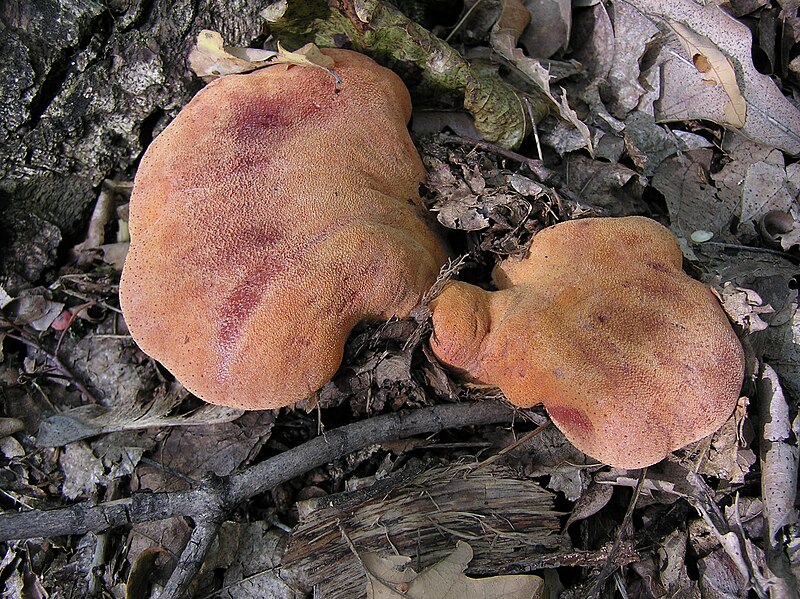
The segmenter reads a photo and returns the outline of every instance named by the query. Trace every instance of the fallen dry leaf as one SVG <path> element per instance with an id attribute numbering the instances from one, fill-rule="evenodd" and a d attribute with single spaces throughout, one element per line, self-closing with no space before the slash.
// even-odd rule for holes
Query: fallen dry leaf
<path id="1" fill-rule="evenodd" d="M 686 555 L 688 543 L 688 530 L 675 529 L 662 541 L 659 553 L 661 564 L 659 571 L 659 578 L 666 592 L 662 596 L 666 597 L 679 596 L 686 592 L 688 596 L 696 596 L 690 593 L 694 590 L 697 594 L 697 582 L 690 579 L 686 566 Z"/>
<path id="2" fill-rule="evenodd" d="M 749 401 L 747 397 L 741 397 L 733 414 L 719 430 L 710 437 L 697 443 L 695 453 L 699 454 L 700 462 L 699 472 L 705 475 L 715 477 L 722 481 L 721 486 L 742 485 L 745 481 L 746 476 L 757 459 L 755 454 L 749 446 L 752 439 L 751 428 L 747 419 L 747 408 Z"/>
<path id="3" fill-rule="evenodd" d="M 737 205 L 736 198 L 730 198 L 727 203 L 720 201 L 716 194 L 717 190 L 712 181 L 709 173 L 713 156 L 712 149 L 698 149 L 665 159 L 655 172 L 651 182 L 652 186 L 663 194 L 669 212 L 671 228 L 681 238 L 688 239 L 693 232 L 700 230 L 709 231 L 718 236 L 726 230 Z"/>
<path id="4" fill-rule="evenodd" d="M 645 16 L 626 2 L 615 2 L 613 6 L 613 18 L 614 36 L 613 59 L 607 78 L 609 89 L 612 99 L 610 110 L 616 117 L 621 118 L 636 108 L 646 91 L 639 81 L 640 71 L 640 60 L 648 47 L 659 32 L 658 28 Z"/>
<path id="5" fill-rule="evenodd" d="M 561 118 L 570 123 L 579 131 L 590 154 L 594 153 L 591 133 L 587 125 L 580 119 L 575 111 L 569 106 L 566 91 L 562 88 L 560 97 L 556 97 L 550 88 L 550 73 L 539 61 L 525 55 L 521 49 L 517 47 L 517 42 L 530 17 L 529 13 L 519 0 L 504 0 L 500 17 L 490 35 L 490 42 L 492 46 L 498 53 L 515 66 L 537 86 L 558 110 Z"/>
<path id="6" fill-rule="evenodd" d="M 534 17 L 519 38 L 519 43 L 526 48 L 528 55 L 537 58 L 548 58 L 568 46 L 570 38 L 572 19 L 572 3 L 568 0 L 525 0 L 524 4 L 530 14 Z"/>
<path id="7" fill-rule="evenodd" d="M 751 165 L 747 170 L 742 187 L 742 200 L 740 214 L 740 222 L 747 222 L 755 221 L 772 211 L 788 212 L 794 201 L 786 186 L 786 169 L 780 164 L 773 164 L 763 161 Z"/>
<path id="8" fill-rule="evenodd" d="M 668 3 L 657 0 L 622 0 L 640 11 L 665 31 L 672 31 L 669 23 L 680 23 L 685 29 L 705 38 L 729 60 L 735 72 L 739 92 L 746 102 L 746 113 L 744 123 L 740 130 L 746 136 L 761 143 L 779 148 L 791 154 L 800 154 L 800 112 L 783 94 L 771 78 L 757 71 L 752 59 L 752 34 L 747 26 L 731 17 L 715 4 L 702 5 L 690 0 L 672 0 Z M 726 87 L 710 86 L 702 81 L 708 73 L 700 73 L 690 57 L 669 54 L 669 49 L 661 55 L 666 62 L 674 62 L 677 69 L 682 64 L 691 70 L 695 84 L 686 74 L 671 76 L 670 66 L 665 68 L 662 82 L 661 99 L 656 115 L 658 120 L 667 121 L 700 118 L 715 120 L 706 110 L 713 106 L 704 93 L 717 88 L 725 97 L 722 107 L 724 116 L 726 102 L 732 101 L 727 92 L 733 92 L 733 82 L 726 75 Z"/>
<path id="9" fill-rule="evenodd" d="M 663 161 L 673 155 L 698 149 L 711 147 L 712 143 L 700 135 L 667 127 L 656 123 L 652 115 L 644 112 L 634 111 L 626 117 L 623 130 L 624 147 L 628 155 L 647 178 L 651 178 Z"/>
<path id="10" fill-rule="evenodd" d="M 222 599 L 260 599 L 267 598 L 300 599 L 306 595 L 291 587 L 290 582 L 285 580 L 283 574 L 279 568 L 281 556 L 285 549 L 287 534 L 268 521 L 256 521 L 252 522 L 225 522 L 222 526 L 219 535 L 218 548 L 209 555 L 204 566 L 205 571 L 224 571 L 223 587 L 216 595 Z"/>
<path id="11" fill-rule="evenodd" d="M 213 78 L 225 75 L 251 71 L 264 65 L 277 56 L 277 52 L 247 48 L 241 48 L 225 46 L 221 35 L 217 31 L 203 30 L 198 35 L 196 45 L 191 51 L 188 59 L 189 65 L 193 72 L 201 77 L 209 77 Z"/>
<path id="12" fill-rule="evenodd" d="M 756 291 L 735 286 L 732 282 L 725 282 L 720 299 L 729 317 L 741 327 L 748 334 L 767 329 L 769 325 L 761 318 L 761 314 L 770 314 L 775 311 L 770 305 L 765 303 Z"/>
<path id="13" fill-rule="evenodd" d="M 285 49 L 278 42 L 278 51 L 225 46 L 222 36 L 216 31 L 204 30 L 199 33 L 195 47 L 191 51 L 188 59 L 190 67 L 195 74 L 206 79 L 213 79 L 224 75 L 249 72 L 265 66 L 277 64 L 290 64 L 322 68 L 332 74 L 339 84 L 339 77 L 332 71 L 334 60 L 321 52 L 317 46 L 310 43 L 293 52 Z"/>
<path id="14" fill-rule="evenodd" d="M 382 558 L 370 552 L 360 556 L 367 572 L 367 599 L 501 599 L 538 599 L 542 597 L 543 579 L 532 575 L 499 576 L 480 579 L 469 578 L 463 574 L 473 555 L 472 547 L 464 541 L 458 541 L 455 550 L 449 556 L 418 574 L 411 568 L 401 569 L 412 560 L 402 556 L 393 556 L 389 558 Z"/>
<path id="15" fill-rule="evenodd" d="M 747 106 L 745 100 L 741 94 L 733 64 L 708 37 L 697 34 L 680 22 L 673 22 L 669 24 L 686 50 L 695 68 L 700 74 L 703 84 L 721 87 L 725 101 L 722 108 L 724 119 L 720 124 L 740 128 L 744 126 L 746 119 Z M 671 60 L 667 65 L 675 65 L 680 63 Z"/>
<path id="16" fill-rule="evenodd" d="M 191 413 L 175 415 L 173 411 L 185 397 L 179 392 L 172 393 L 157 393 L 147 402 L 139 402 L 108 408 L 98 405 L 83 405 L 48 417 L 42 420 L 36 440 L 38 447 L 55 447 L 100 434 L 126 430 L 133 430 L 154 427 L 205 425 L 230 422 L 243 414 L 241 410 L 206 404 Z"/>
<path id="17" fill-rule="evenodd" d="M 66 446 L 60 456 L 59 461 L 64 477 L 62 492 L 67 499 L 85 498 L 93 496 L 96 486 L 100 483 L 104 473 L 103 465 L 88 445 L 82 442 L 76 442 Z"/>
<path id="18" fill-rule="evenodd" d="M 763 438 L 761 451 L 762 473 L 762 495 L 768 530 L 769 549 L 780 554 L 783 541 L 781 537 L 786 526 L 798 522 L 798 512 L 795 507 L 800 457 L 796 439 L 793 442 L 793 423 L 790 413 L 790 408 L 775 370 L 767 363 L 758 381 L 759 404 L 763 429 Z"/>
<path id="19" fill-rule="evenodd" d="M 780 376 L 783 387 L 792 397 L 800 397 L 800 311 L 798 307 L 797 290 L 789 289 L 789 297 L 784 305 L 770 320 L 770 326 L 764 333 L 765 337 L 763 340 L 765 344 L 764 359 L 773 366 Z"/>
<path id="20" fill-rule="evenodd" d="M 624 214 L 635 214 L 641 208 L 635 196 L 626 194 L 625 189 L 629 183 L 633 184 L 638 177 L 636 172 L 619 163 L 613 164 L 598 160 L 594 160 L 579 154 L 573 154 L 568 157 L 566 174 L 569 185 L 584 197 L 589 198 L 593 205 L 609 209 L 610 214 L 617 216 Z"/>

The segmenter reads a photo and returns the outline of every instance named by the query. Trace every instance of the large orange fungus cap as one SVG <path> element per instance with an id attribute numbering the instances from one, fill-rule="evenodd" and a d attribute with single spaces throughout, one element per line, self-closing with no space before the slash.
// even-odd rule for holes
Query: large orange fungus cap
<path id="1" fill-rule="evenodd" d="M 426 174 L 406 128 L 411 110 L 409 94 L 398 77 L 362 54 L 326 49 L 342 82 L 338 91 L 333 76 L 319 68 L 277 65 L 250 74 L 221 77 L 202 90 L 152 143 L 141 162 L 130 203 L 131 244 L 120 286 L 121 307 L 133 338 L 145 352 L 164 364 L 189 390 L 208 402 L 248 409 L 276 408 L 304 399 L 325 384 L 338 368 L 349 331 L 360 321 L 407 316 L 433 281 L 447 256 L 440 240 L 428 226 L 418 189 Z"/>
<path id="2" fill-rule="evenodd" d="M 434 302 L 432 347 L 438 359 L 476 381 L 500 388 L 512 403 L 526 408 L 542 402 L 553 421 L 577 448 L 600 461 L 617 467 L 638 468 L 658 462 L 667 454 L 716 431 L 732 413 L 741 389 L 744 365 L 743 350 L 720 305 L 710 289 L 682 272 L 682 252 L 670 231 L 654 221 L 642 217 L 581 219 L 559 224 L 537 234 L 525 259 L 507 259 L 492 274 L 499 291 L 490 292 L 462 282 L 450 283 Z"/>

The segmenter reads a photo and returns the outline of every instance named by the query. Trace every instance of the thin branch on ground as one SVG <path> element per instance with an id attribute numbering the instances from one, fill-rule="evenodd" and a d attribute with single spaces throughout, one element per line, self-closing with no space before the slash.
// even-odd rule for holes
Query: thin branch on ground
<path id="1" fill-rule="evenodd" d="M 647 477 L 647 469 L 646 467 L 641 470 L 638 481 L 619 529 L 616 538 L 605 563 L 593 586 L 592 590 L 589 596 L 595 599 L 599 599 L 604 585 L 606 581 L 620 566 L 617 562 L 616 557 L 622 545 L 624 537 L 628 534 L 628 529 L 631 523 L 632 516 Z"/>
<path id="2" fill-rule="evenodd" d="M 560 176 L 554 171 L 544 166 L 543 161 L 525 156 L 492 143 L 449 134 L 439 134 L 439 139 L 447 143 L 457 143 L 463 145 L 470 145 L 485 150 L 527 166 L 540 182 L 549 185 L 557 185 L 560 181 Z"/>
<path id="3" fill-rule="evenodd" d="M 200 522 L 193 530 L 190 538 L 180 557 L 179 561 L 172 573 L 160 596 L 161 599 L 178 599 L 190 596 L 189 587 L 196 576 L 213 544 L 224 521 L 224 515 L 221 511 L 216 517 Z"/>
<path id="4" fill-rule="evenodd" d="M 631 541 L 622 541 L 614 552 L 614 544 L 609 543 L 596 550 L 579 550 L 565 551 L 520 562 L 494 565 L 488 568 L 477 568 L 469 567 L 467 571 L 472 576 L 493 576 L 509 574 L 530 574 L 538 570 L 565 567 L 577 567 L 598 568 L 611 561 L 615 566 L 620 567 L 638 561 L 640 557 Z"/>
<path id="5" fill-rule="evenodd" d="M 501 402 L 484 402 L 441 405 L 407 412 L 382 415 L 331 430 L 322 435 L 224 479 L 220 488 L 224 489 L 224 506 L 231 509 L 246 500 L 317 467 L 331 462 L 366 446 L 446 429 L 513 421 L 514 409 Z M 111 528 L 137 523 L 213 512 L 213 507 L 219 500 L 220 489 L 204 480 L 197 488 L 185 491 L 153 493 L 145 492 L 135 493 L 129 498 L 97 504 L 86 502 L 62 508 L 0 514 L 0 541 L 100 532 Z"/>
<path id="6" fill-rule="evenodd" d="M 63 364 L 56 354 L 48 352 L 41 344 L 27 337 L 24 332 L 17 327 L 13 327 L 19 334 L 5 332 L 5 336 L 21 343 L 43 354 L 55 367 L 59 371 L 81 392 L 90 403 L 97 404 L 98 402 L 94 395 L 88 389 L 71 371 L 70 369 Z"/>

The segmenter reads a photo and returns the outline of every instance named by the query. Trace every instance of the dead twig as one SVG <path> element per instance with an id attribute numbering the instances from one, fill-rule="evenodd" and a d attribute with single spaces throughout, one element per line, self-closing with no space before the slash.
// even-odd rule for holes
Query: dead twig
<path id="1" fill-rule="evenodd" d="M 94 395 L 88 389 L 61 361 L 55 354 L 49 352 L 39 343 L 30 339 L 20 330 L 19 334 L 9 333 L 5 333 L 6 337 L 17 341 L 40 352 L 71 382 L 85 397 L 90 403 L 97 404 L 98 402 Z M 19 328 L 13 327 L 17 330 Z"/>
<path id="2" fill-rule="evenodd" d="M 499 564 L 490 568 L 477 568 L 469 567 L 467 571 L 471 576 L 487 576 L 525 574 L 529 574 L 541 569 L 553 569 L 563 567 L 579 567 L 598 568 L 611 561 L 617 568 L 640 560 L 632 541 L 622 541 L 613 553 L 614 544 L 609 543 L 597 550 L 577 550 L 560 552 L 520 562 L 505 564 Z"/>
<path id="3" fill-rule="evenodd" d="M 621 566 L 616 563 L 616 558 L 630 525 L 634 509 L 645 483 L 647 474 L 647 469 L 646 467 L 641 470 L 638 481 L 619 529 L 616 538 L 605 563 L 593 586 L 589 596 L 595 599 L 599 598 L 606 580 Z"/>
<path id="4" fill-rule="evenodd" d="M 196 524 L 174 570 L 160 596 L 164 599 L 177 599 L 190 596 L 189 587 L 199 571 L 224 521 L 229 508 L 226 504 L 226 490 L 222 479 L 215 477 L 208 477 L 205 482 L 208 490 L 213 490 L 209 497 L 210 503 L 206 504 L 208 511 L 195 517 Z"/>
<path id="5" fill-rule="evenodd" d="M 368 445 L 454 428 L 513 421 L 514 409 L 502 403 L 485 401 L 477 403 L 451 404 L 416 410 L 411 412 L 386 414 L 334 429 L 305 443 L 226 478 L 206 478 L 196 489 L 169 493 L 137 493 L 129 498 L 95 505 L 89 502 L 52 510 L 32 510 L 23 512 L 0 514 L 0 540 L 22 539 L 98 532 L 119 526 L 174 517 L 193 517 L 197 526 L 167 586 L 171 593 L 163 592 L 162 599 L 183 596 L 190 581 L 196 574 L 226 514 L 242 502 L 317 467 L 331 462 Z"/>
<path id="6" fill-rule="evenodd" d="M 556 172 L 551 170 L 543 165 L 542 161 L 525 156 L 492 143 L 467 138 L 455 135 L 445 134 L 439 134 L 439 139 L 446 143 L 455 143 L 463 145 L 471 145 L 480 149 L 491 152 L 507 159 L 526 165 L 539 181 L 547 185 L 557 185 L 560 181 L 560 176 Z"/>

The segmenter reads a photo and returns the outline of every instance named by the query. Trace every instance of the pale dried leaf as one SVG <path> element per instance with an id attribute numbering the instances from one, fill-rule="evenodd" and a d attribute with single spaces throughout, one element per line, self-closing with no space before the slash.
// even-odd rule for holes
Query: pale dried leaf
<path id="1" fill-rule="evenodd" d="M 188 60 L 190 67 L 195 74 L 201 77 L 217 77 L 230 74 L 249 72 L 264 65 L 277 56 L 277 52 L 244 48 L 237 48 L 224 45 L 223 38 L 217 31 L 203 30 L 198 35 L 197 42 L 190 52 Z"/>
<path id="2" fill-rule="evenodd" d="M 61 313 L 65 307 L 64 303 L 51 300 L 41 293 L 32 293 L 15 298 L 8 302 L 4 308 L 4 314 L 15 324 L 21 326 L 29 325 L 39 331 L 45 331 Z"/>
<path id="3" fill-rule="evenodd" d="M 670 156 L 680 153 L 713 146 L 710 142 L 701 136 L 688 132 L 677 130 L 673 131 L 668 129 L 663 125 L 658 125 L 651 114 L 638 111 L 634 111 L 625 119 L 625 128 L 623 134 L 626 151 L 634 162 L 642 171 L 645 177 L 651 177 L 663 161 Z"/>
<path id="4" fill-rule="evenodd" d="M 301 66 L 318 67 L 330 72 L 334 65 L 334 59 L 322 53 L 318 47 L 312 43 L 306 44 L 297 50 L 293 52 L 286 50 L 279 42 L 277 56 L 271 62 L 271 64 L 291 64 Z"/>
<path id="5" fill-rule="evenodd" d="M 569 42 L 572 22 L 572 8 L 570 0 L 525 0 L 525 6 L 529 12 L 534 17 L 519 39 L 519 43 L 526 48 L 528 55 L 537 58 L 547 58 L 566 48 Z"/>
<path id="6" fill-rule="evenodd" d="M 728 132 L 723 141 L 723 149 L 726 153 L 728 160 L 719 171 L 711 174 L 711 178 L 717 188 L 716 196 L 725 208 L 735 214 L 748 217 L 744 222 L 749 222 L 765 211 L 769 210 L 772 205 L 783 205 L 781 198 L 791 184 L 785 171 L 783 154 L 778 150 L 755 143 L 738 134 Z M 776 181 L 765 180 L 761 173 L 773 172 Z M 758 194 L 759 199 L 755 199 L 751 194 Z M 769 198 L 774 198 L 776 202 L 771 202 Z"/>
<path id="7" fill-rule="evenodd" d="M 508 178 L 508 182 L 512 189 L 521 194 L 535 199 L 545 195 L 546 191 L 540 184 L 526 177 L 513 172 Z"/>
<path id="8" fill-rule="evenodd" d="M 287 534 L 266 521 L 244 522 L 224 522 L 219 534 L 219 548 L 208 556 L 203 567 L 207 571 L 218 569 L 224 569 L 223 589 L 217 592 L 222 599 L 260 599 L 270 597 L 285 599 L 299 599 L 306 596 L 295 589 L 282 577 L 279 568 L 281 556 L 285 548 Z"/>
<path id="9" fill-rule="evenodd" d="M 7 436 L 0 439 L 0 454 L 8 460 L 13 460 L 23 458 L 26 454 L 24 447 L 12 436 Z"/>
<path id="10" fill-rule="evenodd" d="M 722 288 L 721 301 L 725 310 L 732 320 L 738 324 L 748 334 L 767 329 L 769 325 L 761 318 L 761 314 L 770 314 L 775 311 L 769 304 L 765 304 L 757 292 L 751 289 L 738 287 L 727 281 Z"/>
<path id="11" fill-rule="evenodd" d="M 81 442 L 66 445 L 60 455 L 59 464 L 64 475 L 64 480 L 62 486 L 62 493 L 69 499 L 73 500 L 79 497 L 91 497 L 94 493 L 95 487 L 103 477 L 104 469 L 101 460 L 97 458 L 89 446 Z"/>
<path id="12" fill-rule="evenodd" d="M 565 532 L 572 523 L 585 519 L 595 514 L 608 504 L 613 494 L 613 486 L 591 482 L 576 502 L 564 527 Z"/>
<path id="13" fill-rule="evenodd" d="M 501 13 L 491 32 L 491 42 L 493 47 L 505 49 L 506 53 L 509 49 L 515 48 L 522 33 L 528 25 L 531 20 L 531 15 L 525 5 L 519 0 L 501 0 Z"/>
<path id="14" fill-rule="evenodd" d="M 651 184 L 663 194 L 669 211 L 671 228 L 680 237 L 688 239 L 693 232 L 699 230 L 710 231 L 717 235 L 726 230 L 737 205 L 731 200 L 729 204 L 722 203 L 716 194 L 716 189 L 710 178 L 709 171 L 714 152 L 709 149 L 699 149 L 668 158 L 662 162 L 654 174 Z"/>
<path id="15" fill-rule="evenodd" d="M 614 49 L 614 32 L 610 17 L 603 3 L 598 2 L 591 11 L 579 11 L 574 16 L 574 34 L 577 39 L 573 42 L 576 46 L 571 49 L 571 55 L 584 67 L 586 75 L 592 86 L 596 88 L 596 83 L 604 82 L 613 63 Z"/>
<path id="16" fill-rule="evenodd" d="M 745 126 L 747 107 L 738 85 L 735 71 L 732 63 L 709 38 L 696 33 L 681 23 L 673 22 L 668 24 L 678 36 L 696 70 L 700 75 L 703 84 L 720 86 L 727 99 L 723 109 L 725 120 L 719 124 L 729 125 L 736 128 Z"/>
<path id="17" fill-rule="evenodd" d="M 11 302 L 13 298 L 10 296 L 2 286 L 0 286 L 0 309 L 5 308 L 6 305 Z"/>
<path id="18" fill-rule="evenodd" d="M 741 397 L 734 412 L 721 428 L 710 437 L 695 444 L 700 449 L 708 449 L 700 456 L 702 460 L 699 472 L 705 475 L 716 477 L 727 484 L 738 485 L 744 484 L 746 476 L 757 459 L 754 452 L 748 447 L 748 443 L 743 434 L 747 417 L 747 407 L 750 400 L 746 397 Z"/>
<path id="19" fill-rule="evenodd" d="M 623 188 L 638 177 L 636 172 L 620 164 L 611 164 L 603 161 L 593 160 L 579 154 L 573 154 L 568 157 L 567 181 L 569 185 L 594 205 L 606 208 L 614 215 L 620 215 L 624 213 L 632 214 L 637 213 L 638 206 L 637 198 L 626 195 Z"/>
<path id="20" fill-rule="evenodd" d="M 118 272 L 121 272 L 131 243 L 127 241 L 101 245 L 99 248 L 102 252 L 103 261 L 115 267 Z"/>
<path id="21" fill-rule="evenodd" d="M 793 397 L 800 397 L 800 310 L 798 310 L 797 290 L 789 290 L 790 295 L 782 309 L 770 319 L 770 326 L 765 332 L 765 344 L 764 359 L 770 363 L 778 373 L 784 388 Z"/>
<path id="22" fill-rule="evenodd" d="M 225 46 L 221 35 L 216 31 L 202 30 L 198 35 L 196 44 L 189 54 L 189 66 L 198 76 L 209 79 L 225 75 L 249 72 L 268 65 L 285 64 L 322 68 L 331 74 L 338 85 L 341 81 L 332 69 L 334 65 L 334 60 L 321 52 L 317 46 L 310 42 L 294 52 L 285 49 L 278 43 L 278 52 L 266 50 Z"/>
<path id="23" fill-rule="evenodd" d="M 458 541 L 452 554 L 436 564 L 424 570 L 418 575 L 408 567 L 401 572 L 398 568 L 411 560 L 400 556 L 381 558 L 371 553 L 364 554 L 361 559 L 367 571 L 367 599 L 396 599 L 400 598 L 415 599 L 537 599 L 543 596 L 543 580 L 537 576 L 527 575 L 489 577 L 480 580 L 468 578 L 464 572 L 473 555 L 473 551 L 469 544 L 463 541 Z"/>
<path id="24" fill-rule="evenodd" d="M 789 193 L 786 186 L 786 170 L 780 165 L 763 162 L 758 162 L 748 168 L 742 188 L 742 200 L 740 221 L 745 222 L 756 221 L 767 213 L 773 210 L 788 212 L 794 200 Z"/>
<path id="25" fill-rule="evenodd" d="M 800 154 L 800 111 L 784 96 L 771 78 L 756 69 L 752 59 L 752 35 L 749 28 L 732 17 L 715 5 L 703 6 L 691 0 L 672 0 L 668 3 L 657 0 L 622 0 L 621 4 L 628 3 L 668 31 L 668 23 L 680 23 L 693 32 L 708 39 L 733 65 L 739 90 L 747 105 L 744 126 L 739 130 L 746 136 L 765 145 L 777 147 L 791 154 Z M 678 112 L 663 112 L 658 118 L 664 120 L 685 120 L 688 116 L 680 111 L 680 101 L 675 98 L 700 95 L 709 90 L 719 90 L 723 97 L 723 117 L 725 102 L 729 101 L 727 91 L 716 85 L 706 85 L 691 60 L 683 56 L 673 56 L 667 60 L 678 67 L 682 64 L 689 69 L 682 78 L 677 76 L 663 81 L 661 99 Z M 712 116 L 696 114 L 693 118 L 710 118 Z M 695 79 L 696 85 L 691 85 L 690 73 Z M 706 107 L 712 106 L 705 98 Z M 665 76 L 670 74 L 665 70 Z"/>
<path id="26" fill-rule="evenodd" d="M 700 572 L 699 588 L 702 597 L 719 599 L 728 598 L 743 598 L 747 596 L 741 590 L 747 587 L 747 579 L 736 567 L 724 550 L 718 549 L 701 558 L 698 562 L 698 568 Z"/>
<path id="27" fill-rule="evenodd" d="M 745 581 L 751 580 L 751 570 L 749 561 L 746 553 L 747 549 L 743 545 L 743 538 L 735 532 L 727 529 L 719 508 L 710 495 L 710 491 L 699 475 L 693 472 L 686 471 L 685 475 L 691 489 L 686 498 L 698 512 L 703 520 Z"/>
<path id="28" fill-rule="evenodd" d="M 610 105 L 611 112 L 619 118 L 624 118 L 627 113 L 636 108 L 646 91 L 639 81 L 641 59 L 648 47 L 659 32 L 658 28 L 646 17 L 626 2 L 614 2 L 613 7 L 614 45 L 613 62 L 608 74 L 608 87 L 613 100 Z"/>
<path id="29" fill-rule="evenodd" d="M 690 591 L 691 587 L 696 587 L 696 582 L 691 580 L 686 569 L 686 556 L 688 532 L 679 528 L 671 532 L 660 544 L 658 553 L 662 563 L 659 574 L 663 586 L 667 592 L 664 596 L 668 597 L 679 596 Z"/>

